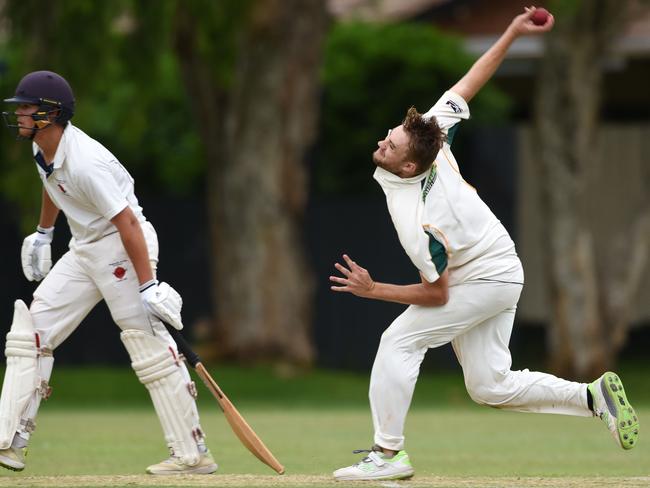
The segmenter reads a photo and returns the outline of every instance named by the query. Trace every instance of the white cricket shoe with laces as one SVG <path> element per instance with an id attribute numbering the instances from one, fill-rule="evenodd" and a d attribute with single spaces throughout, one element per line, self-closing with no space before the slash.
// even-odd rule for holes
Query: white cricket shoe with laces
<path id="1" fill-rule="evenodd" d="M 201 459 L 197 464 L 192 466 L 182 463 L 178 457 L 172 456 L 160 463 L 149 466 L 146 470 L 147 474 L 158 475 L 170 475 L 193 474 L 210 474 L 215 472 L 219 468 L 209 451 L 201 455 Z"/>
<path id="2" fill-rule="evenodd" d="M 365 480 L 387 480 L 406 479 L 413 476 L 414 471 L 407 453 L 402 450 L 397 453 L 392 457 L 388 457 L 382 452 L 373 448 L 373 450 L 357 450 L 353 453 L 368 452 L 369 454 L 359 462 L 353 465 L 336 470 L 333 474 L 334 478 L 338 481 Z"/>

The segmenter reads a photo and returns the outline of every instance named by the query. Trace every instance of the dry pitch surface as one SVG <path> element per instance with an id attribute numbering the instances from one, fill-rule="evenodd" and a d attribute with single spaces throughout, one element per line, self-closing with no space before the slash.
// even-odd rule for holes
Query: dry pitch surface
<path id="1" fill-rule="evenodd" d="M 0 478 L 0 487 L 41 487 L 45 488 L 118 487 L 247 487 L 320 487 L 335 486 L 339 488 L 356 487 L 416 488 L 423 487 L 443 488 L 452 487 L 493 488 L 558 487 L 580 488 L 613 487 L 637 488 L 650 486 L 650 477 L 612 478 L 593 477 L 595 478 L 576 477 L 548 478 L 531 477 L 509 478 L 476 477 L 462 478 L 449 477 L 419 476 L 407 481 L 385 481 L 346 483 L 333 481 L 330 477 L 324 476 L 296 475 L 273 476 L 229 475 L 195 476 L 156 478 L 144 475 L 125 476 L 44 476 L 4 479 Z"/>

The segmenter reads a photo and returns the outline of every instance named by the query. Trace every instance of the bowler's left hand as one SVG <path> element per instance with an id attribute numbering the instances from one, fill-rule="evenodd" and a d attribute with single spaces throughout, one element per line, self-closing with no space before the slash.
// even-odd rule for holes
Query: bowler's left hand
<path id="1" fill-rule="evenodd" d="M 330 276 L 330 281 L 338 284 L 342 286 L 331 286 L 331 290 L 338 292 L 348 292 L 360 297 L 370 297 L 373 290 L 376 284 L 366 269 L 360 266 L 344 253 L 343 258 L 347 267 L 337 262 L 334 266 L 344 277 L 334 276 Z"/>

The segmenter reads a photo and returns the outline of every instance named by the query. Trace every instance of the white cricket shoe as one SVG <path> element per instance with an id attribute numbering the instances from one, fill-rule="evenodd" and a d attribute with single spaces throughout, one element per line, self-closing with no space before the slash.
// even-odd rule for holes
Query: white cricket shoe
<path id="1" fill-rule="evenodd" d="M 25 467 L 25 462 L 26 448 L 21 448 L 9 447 L 9 448 L 0 450 L 0 466 L 15 471 L 22 471 Z"/>
<path id="2" fill-rule="evenodd" d="M 368 455 L 359 462 L 353 465 L 336 470 L 333 474 L 334 478 L 338 481 L 365 480 L 378 480 L 385 479 L 389 480 L 404 479 L 411 478 L 414 474 L 414 470 L 406 451 L 400 451 L 390 458 L 380 451 L 375 450 L 371 450 Z M 354 451 L 356 453 L 365 451 Z"/>
<path id="3" fill-rule="evenodd" d="M 170 475 L 193 474 L 210 474 L 215 472 L 219 468 L 209 451 L 206 453 L 202 454 L 200 460 L 197 464 L 192 466 L 182 463 L 178 457 L 173 456 L 157 464 L 149 466 L 146 470 L 147 474 L 158 475 Z"/>

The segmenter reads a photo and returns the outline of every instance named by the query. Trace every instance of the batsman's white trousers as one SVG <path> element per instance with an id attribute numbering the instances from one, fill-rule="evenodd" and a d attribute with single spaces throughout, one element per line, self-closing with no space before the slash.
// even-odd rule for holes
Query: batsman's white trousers
<path id="1" fill-rule="evenodd" d="M 511 357 L 508 345 L 512 330 L 517 302 L 523 285 L 504 282 L 473 281 L 450 287 L 448 303 L 440 307 L 411 306 L 394 321 L 382 336 L 371 374 L 369 395 L 375 433 L 374 442 L 382 447 L 393 450 L 402 450 L 404 445 L 404 426 L 421 363 L 427 350 L 450 342 L 463 369 L 465 384 L 471 398 L 478 403 L 494 407 L 519 411 L 564 414 L 580 416 L 593 416 L 587 405 L 586 384 L 567 381 L 548 374 L 525 370 L 511 371 Z"/>
<path id="2" fill-rule="evenodd" d="M 31 314 L 42 344 L 54 349 L 60 345 L 78 326 L 81 322 L 102 298 L 106 301 L 112 317 L 116 324 L 123 330 L 131 329 L 144 330 L 157 336 L 176 349 L 174 342 L 160 321 L 150 321 L 143 308 L 139 292 L 139 284 L 135 271 L 123 245 L 119 233 L 115 232 L 95 242 L 86 244 L 73 244 L 68 252 L 59 259 L 34 293 L 34 299 L 30 307 Z M 142 227 L 154 274 L 158 259 L 158 242 L 154 227 L 146 221 Z"/>

